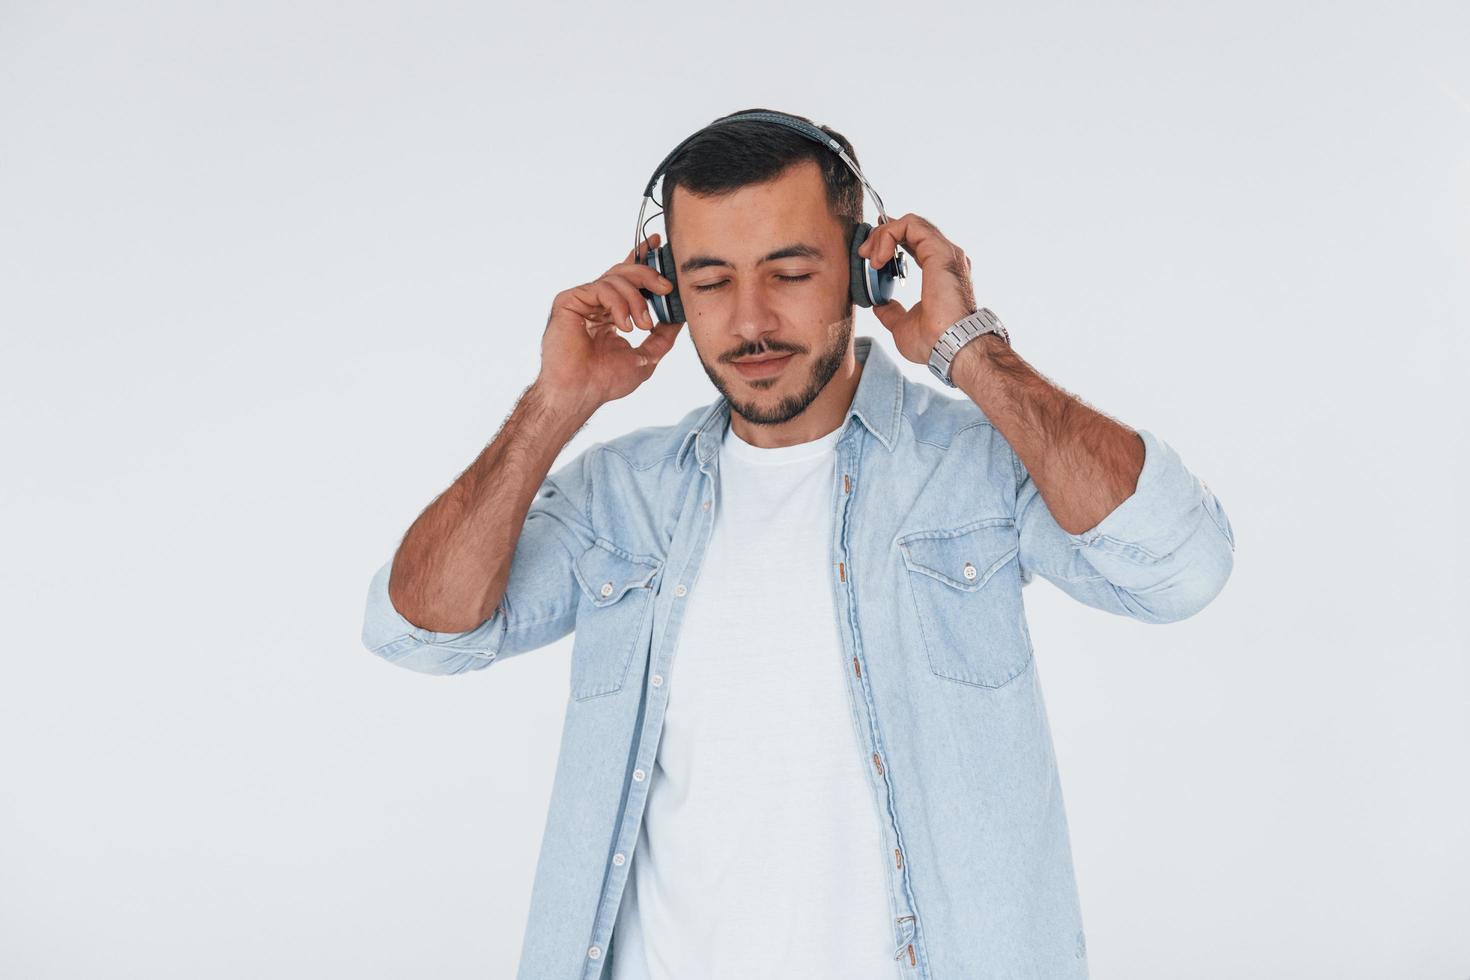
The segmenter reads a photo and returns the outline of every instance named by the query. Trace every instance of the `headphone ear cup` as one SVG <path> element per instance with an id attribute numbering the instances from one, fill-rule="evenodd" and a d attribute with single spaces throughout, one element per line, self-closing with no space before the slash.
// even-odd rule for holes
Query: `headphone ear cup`
<path id="1" fill-rule="evenodd" d="M 885 304 L 891 300 L 898 280 L 906 279 L 908 266 L 904 253 L 897 249 L 889 260 L 881 266 L 875 266 L 858 254 L 857 250 L 871 233 L 873 227 L 865 223 L 859 223 L 856 227 L 850 255 L 851 267 L 851 282 L 850 287 L 854 302 L 863 307 Z"/>
<path id="2" fill-rule="evenodd" d="M 685 315 L 679 294 L 672 249 L 668 243 L 646 253 L 643 258 L 643 264 L 651 268 L 670 281 L 674 288 L 668 294 L 659 294 L 640 287 L 639 292 L 650 302 L 655 321 L 659 323 L 685 323 Z"/>
<path id="3" fill-rule="evenodd" d="M 673 288 L 665 295 L 668 317 L 664 322 L 675 323 L 686 323 L 686 317 L 679 291 L 674 257 L 671 244 L 665 243 L 658 248 L 660 259 L 660 273 L 669 280 Z"/>
<path id="4" fill-rule="evenodd" d="M 866 259 L 858 253 L 858 249 L 863 243 L 872 231 L 872 226 L 864 222 L 858 222 L 854 228 L 849 250 L 850 278 L 850 299 L 859 307 L 867 308 L 872 306 L 872 300 L 869 291 L 869 266 Z"/>

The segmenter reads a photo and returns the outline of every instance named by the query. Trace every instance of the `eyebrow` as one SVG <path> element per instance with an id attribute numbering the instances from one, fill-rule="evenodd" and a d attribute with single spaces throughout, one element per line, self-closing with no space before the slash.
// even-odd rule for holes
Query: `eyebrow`
<path id="1" fill-rule="evenodd" d="M 806 258 L 818 260 L 824 258 L 821 250 L 811 245 L 803 243 L 795 243 L 775 250 L 758 260 L 757 265 L 785 258 Z M 709 255 L 695 255 L 682 262 L 679 266 L 679 274 L 686 274 L 707 267 L 734 267 L 728 260 Z"/>

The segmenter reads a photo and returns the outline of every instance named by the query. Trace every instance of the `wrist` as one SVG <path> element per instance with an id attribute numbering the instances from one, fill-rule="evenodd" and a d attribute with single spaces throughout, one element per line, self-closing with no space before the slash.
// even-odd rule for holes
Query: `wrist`
<path id="1" fill-rule="evenodd" d="M 980 336 L 965 344 L 957 353 L 952 361 L 950 377 L 957 387 L 962 389 L 972 384 L 985 370 L 991 362 L 992 355 L 999 351 L 1010 347 L 1008 341 L 995 333 L 989 333 Z"/>
<path id="2" fill-rule="evenodd" d="M 957 320 L 945 329 L 930 349 L 927 366 L 939 380 L 950 387 L 958 387 L 961 364 L 970 368 L 978 353 L 971 348 L 980 347 L 978 356 L 983 360 L 987 354 L 1009 344 L 1009 336 L 1004 326 L 991 310 L 981 308 Z"/>
<path id="3" fill-rule="evenodd" d="M 544 419 L 559 427 L 566 427 L 573 433 L 587 422 L 602 403 L 593 398 L 589 398 L 584 388 L 559 386 L 539 377 L 527 388 L 524 396 Z"/>

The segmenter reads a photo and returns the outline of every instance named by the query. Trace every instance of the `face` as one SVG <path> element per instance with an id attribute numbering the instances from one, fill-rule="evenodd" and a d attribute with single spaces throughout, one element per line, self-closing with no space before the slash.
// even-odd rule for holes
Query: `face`
<path id="1" fill-rule="evenodd" d="M 817 397 L 842 364 L 851 342 L 853 324 L 846 242 L 842 225 L 828 208 L 824 183 L 816 162 L 802 160 L 768 183 L 746 186 L 719 197 L 699 197 L 676 185 L 668 232 L 678 270 L 677 277 L 690 333 L 703 368 L 734 411 L 754 424 L 777 425 L 798 416 Z M 767 363 L 752 363 L 748 358 L 768 358 Z"/>

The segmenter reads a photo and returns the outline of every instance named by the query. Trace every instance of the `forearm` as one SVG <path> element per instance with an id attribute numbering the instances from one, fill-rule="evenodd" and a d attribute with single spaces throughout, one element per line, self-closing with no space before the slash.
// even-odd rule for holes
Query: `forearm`
<path id="1" fill-rule="evenodd" d="M 427 630 L 458 633 L 476 627 L 491 615 L 505 593 L 514 551 L 531 504 L 561 450 L 595 410 L 559 397 L 535 384 L 524 391 L 500 430 L 472 464 L 417 517 L 398 547 L 388 586 L 393 606 L 410 622 Z"/>
<path id="2" fill-rule="evenodd" d="M 1001 338 L 987 334 L 964 346 L 955 357 L 950 378 L 974 401 L 1006 439 L 1031 476 L 1057 524 L 1068 533 L 1079 534 L 1095 526 L 1133 494 L 1146 457 L 1143 441 L 1132 429 L 1100 413 L 1040 375 Z"/>

